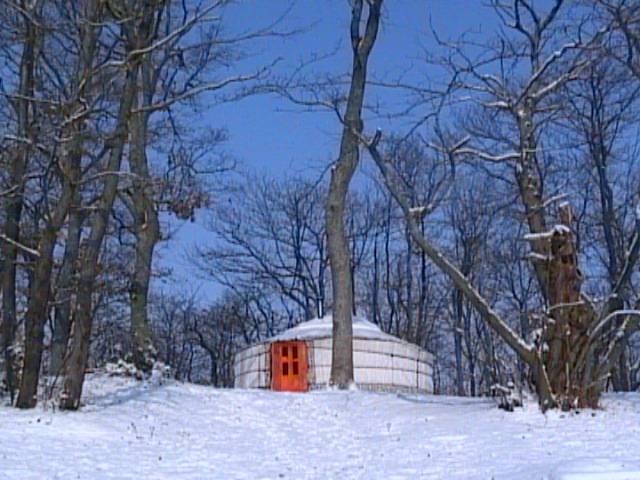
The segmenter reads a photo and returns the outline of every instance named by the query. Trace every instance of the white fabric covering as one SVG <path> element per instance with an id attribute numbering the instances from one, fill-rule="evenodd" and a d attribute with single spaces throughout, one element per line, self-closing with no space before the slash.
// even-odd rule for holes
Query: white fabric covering
<path id="1" fill-rule="evenodd" d="M 354 349 L 354 378 L 357 385 L 361 388 L 377 390 L 406 390 L 428 392 L 433 392 L 433 355 L 421 348 L 381 331 L 377 325 L 357 316 L 353 323 Z M 236 388 L 270 388 L 270 346 L 273 342 L 299 340 L 307 343 L 309 368 L 308 379 L 310 388 L 322 388 L 328 384 L 330 375 L 332 343 L 332 317 L 328 316 L 302 323 L 266 341 L 243 350 L 236 355 L 234 368 Z"/>
<path id="2" fill-rule="evenodd" d="M 234 384 L 236 388 L 267 388 L 270 384 L 270 355 L 269 348 L 270 344 L 266 343 L 261 343 L 243 350 L 236 355 L 235 359 L 234 368 L 235 380 Z"/>

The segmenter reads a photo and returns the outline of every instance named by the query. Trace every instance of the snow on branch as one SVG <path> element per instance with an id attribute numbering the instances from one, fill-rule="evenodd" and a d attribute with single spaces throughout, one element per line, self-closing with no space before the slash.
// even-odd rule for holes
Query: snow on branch
<path id="1" fill-rule="evenodd" d="M 565 225 L 561 224 L 557 224 L 551 229 L 547 231 L 538 233 L 530 233 L 523 236 L 524 240 L 531 241 L 547 240 L 551 239 L 555 235 L 560 235 L 569 234 L 571 231 L 569 227 Z"/>
<path id="2" fill-rule="evenodd" d="M 516 160 L 520 159 L 521 155 L 519 152 L 510 152 L 498 155 L 493 155 L 478 149 L 473 148 L 469 147 L 461 148 L 454 151 L 454 154 L 474 156 L 486 161 L 494 163 L 503 163 L 512 160 Z"/>
<path id="3" fill-rule="evenodd" d="M 422 233 L 411 211 L 410 205 L 397 179 L 380 152 L 377 147 L 382 134 L 379 129 L 371 141 L 367 140 L 358 132 L 354 132 L 367 149 L 370 155 L 380 170 L 385 185 L 402 210 L 412 238 L 436 266 L 451 279 L 455 286 L 459 289 L 487 323 L 520 357 L 524 361 L 533 366 L 536 361 L 535 351 L 533 346 L 525 342 L 489 304 L 487 300 L 479 293 L 466 276 L 435 247 L 430 243 Z"/>
<path id="4" fill-rule="evenodd" d="M 0 240 L 5 242 L 34 257 L 40 257 L 40 253 L 38 251 L 26 246 L 25 245 L 14 240 L 10 238 L 3 234 L 0 234 Z"/>
<path id="5" fill-rule="evenodd" d="M 558 206 L 562 207 L 563 205 L 567 204 L 566 199 L 568 195 L 566 194 L 559 194 L 551 197 L 545 200 L 542 205 L 541 208 L 545 208 L 552 204 L 556 202 L 562 201 L 562 203 Z"/>
<path id="6" fill-rule="evenodd" d="M 547 255 L 543 255 L 535 252 L 529 252 L 526 256 L 527 259 L 533 262 L 540 262 L 545 263 L 551 261 L 551 257 Z"/>
<path id="7" fill-rule="evenodd" d="M 611 313 L 598 322 L 588 333 L 589 340 L 594 340 L 608 323 L 612 320 L 618 317 L 623 316 L 633 316 L 640 319 L 640 310 L 630 309 L 625 309 L 623 310 L 617 310 Z"/>
<path id="8" fill-rule="evenodd" d="M 417 219 L 421 219 L 423 218 L 429 213 L 433 210 L 433 205 L 430 205 L 426 206 L 421 206 L 413 207 L 409 209 L 409 213 L 415 218 Z"/>

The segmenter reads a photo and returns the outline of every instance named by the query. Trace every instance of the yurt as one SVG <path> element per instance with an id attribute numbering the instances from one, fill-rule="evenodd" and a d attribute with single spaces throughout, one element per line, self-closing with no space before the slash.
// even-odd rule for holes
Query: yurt
<path id="1" fill-rule="evenodd" d="M 279 391 L 293 391 L 302 392 L 327 386 L 330 376 L 332 352 L 332 319 L 330 315 L 302 323 L 270 339 L 251 346 L 237 353 L 234 364 L 235 388 L 261 388 Z M 353 322 L 354 378 L 357 388 L 381 391 L 401 391 L 431 393 L 433 389 L 433 356 L 424 349 L 381 331 L 378 326 L 360 317 L 354 317 Z"/>

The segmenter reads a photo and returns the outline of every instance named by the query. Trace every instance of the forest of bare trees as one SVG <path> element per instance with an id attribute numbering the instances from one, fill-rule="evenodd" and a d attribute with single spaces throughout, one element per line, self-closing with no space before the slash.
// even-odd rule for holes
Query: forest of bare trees
<path id="1" fill-rule="evenodd" d="M 63 410 L 80 408 L 85 372 L 114 362 L 132 363 L 139 378 L 148 375 L 156 364 L 165 364 L 176 379 L 232 387 L 234 352 L 301 322 L 333 312 L 334 332 L 332 383 L 343 389 L 353 382 L 351 320 L 354 313 L 434 353 L 434 393 L 476 396 L 493 395 L 507 387 L 534 393 L 542 409 L 596 407 L 603 391 L 640 389 L 640 175 L 638 133 L 640 122 L 640 2 L 620 0 L 568 1 L 491 0 L 486 7 L 498 25 L 479 40 L 470 34 L 448 39 L 431 30 L 429 48 L 405 53 L 421 61 L 420 74 L 384 79 L 374 68 L 380 30 L 403 4 L 389 0 L 352 0 L 343 4 L 349 19 L 342 32 L 351 63 L 338 74 L 319 75 L 313 59 L 288 70 L 273 56 L 247 69 L 243 63 L 248 43 L 268 52 L 271 39 L 295 39 L 298 31 L 281 27 L 279 15 L 234 34 L 226 29 L 224 12 L 229 0 L 0 0 L 0 117 L 1 396 L 19 408 L 30 408 L 51 395 Z M 291 110 L 305 110 L 305 122 L 330 113 L 338 132 L 325 169 L 279 175 L 256 172 L 223 153 L 228 133 L 224 121 L 194 129 L 192 114 L 258 96 L 274 96 Z M 181 253 L 198 277 L 218 286 L 216 295 L 199 296 L 193 286 L 175 285 L 158 260 L 158 247 L 176 244 L 169 223 L 196 222 L 206 231 L 205 241 Z M 392 107 L 376 99 L 393 94 Z"/>

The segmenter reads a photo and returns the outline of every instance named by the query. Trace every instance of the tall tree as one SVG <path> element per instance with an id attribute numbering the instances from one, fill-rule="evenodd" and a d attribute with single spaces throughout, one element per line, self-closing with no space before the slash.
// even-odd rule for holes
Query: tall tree
<path id="1" fill-rule="evenodd" d="M 161 235 L 159 217 L 153 193 L 153 183 L 147 157 L 149 111 L 136 111 L 131 115 L 130 125 L 129 164 L 134 177 L 128 206 L 133 220 L 133 228 L 135 239 L 135 259 L 129 288 L 133 361 L 137 368 L 144 372 L 149 372 L 154 364 L 156 353 L 152 341 L 147 309 L 153 254 Z M 158 77 L 151 67 L 151 59 L 145 56 L 140 66 L 139 91 L 134 107 L 149 107 L 153 101 L 155 86 Z"/>
<path id="2" fill-rule="evenodd" d="M 359 161 L 359 142 L 358 135 L 363 129 L 362 113 L 367 75 L 369 57 L 377 37 L 381 14 L 382 0 L 367 0 L 366 23 L 362 34 L 362 18 L 365 8 L 363 0 L 352 0 L 350 35 L 353 58 L 350 86 L 343 122 L 344 123 L 339 156 L 331 171 L 331 177 L 326 209 L 326 226 L 329 258 L 331 269 L 333 300 L 333 338 L 330 383 L 342 389 L 348 388 L 354 381 L 353 362 L 352 315 L 354 304 L 351 262 L 344 218 L 348 188 Z"/>
<path id="3" fill-rule="evenodd" d="M 75 309 L 73 315 L 73 339 L 69 356 L 60 403 L 60 408 L 74 410 L 79 408 L 88 357 L 93 316 L 92 305 L 92 296 L 97 275 L 99 257 L 109 221 L 109 216 L 116 197 L 123 155 L 128 136 L 129 123 L 137 89 L 139 69 L 145 50 L 153 42 L 157 15 L 159 15 L 158 7 L 147 2 L 130 6 L 122 14 L 121 29 L 126 45 L 125 76 L 115 126 L 107 147 L 108 153 L 104 169 L 105 175 L 97 208 L 90 220 L 90 231 L 81 251 L 82 265 L 79 271 L 79 282 Z"/>
<path id="4" fill-rule="evenodd" d="M 543 127 L 561 107 L 560 90 L 586 73 L 594 60 L 591 53 L 601 45 L 603 29 L 594 28 L 591 35 L 584 35 L 581 27 L 575 32 L 566 24 L 569 13 L 562 0 L 556 0 L 546 12 L 525 0 L 515 0 L 512 4 L 494 2 L 495 11 L 519 40 L 503 37 L 496 47 L 490 47 L 490 55 L 476 66 L 461 45 L 448 46 L 458 58 L 462 65 L 454 65 L 454 84 L 473 95 L 479 95 L 478 102 L 487 113 L 484 126 L 469 129 L 470 134 L 464 140 L 444 149 L 455 158 L 457 154 L 467 161 L 484 160 L 496 165 L 513 164 L 514 182 L 529 232 L 525 237 L 533 250 L 529 257 L 538 282 L 540 295 L 548 307 L 537 317 L 539 330 L 531 343 L 520 336 L 462 272 L 422 233 L 414 217 L 409 195 L 377 147 L 381 131 L 369 141 L 360 136 L 378 166 L 387 186 L 402 209 L 413 239 L 428 256 L 452 281 L 484 320 L 530 368 L 542 410 L 553 408 L 596 407 L 619 354 L 622 340 L 640 315 L 640 311 L 612 302 L 629 284 L 630 272 L 637 260 L 637 232 L 633 237 L 622 268 L 601 307 L 583 291 L 583 276 L 578 264 L 577 243 L 574 235 L 576 219 L 569 203 L 560 203 L 554 227 L 548 228 L 547 212 L 555 200 L 544 197 L 544 180 L 550 163 L 559 160 L 541 151 Z M 514 82 L 515 71 L 507 70 L 504 61 L 511 57 L 522 60 L 526 69 L 526 76 Z M 502 143 L 515 147 L 516 151 L 498 155 L 487 152 L 486 147 Z M 487 144 L 475 147 L 478 131 L 483 131 Z M 486 66 L 497 62 L 497 74 L 486 71 Z M 582 19 L 581 25 L 591 20 L 588 16 Z M 506 123 L 494 123 L 501 116 Z M 578 6 L 571 14 L 581 14 Z"/>
<path id="5" fill-rule="evenodd" d="M 93 83 L 94 57 L 99 30 L 95 25 L 99 21 L 101 8 L 99 2 L 91 1 L 86 4 L 79 38 L 82 48 L 78 55 L 78 64 L 72 76 L 71 97 L 68 107 L 69 117 L 60 122 L 61 127 L 60 137 L 72 139 L 60 148 L 61 154 L 58 160 L 61 176 L 61 192 L 57 203 L 45 220 L 45 226 L 40 234 L 37 257 L 34 261 L 31 283 L 31 287 L 25 319 L 25 349 L 20 388 L 17 404 L 19 408 L 32 408 L 37 402 L 37 391 L 43 348 L 45 321 L 47 317 L 51 287 L 54 252 L 58 236 L 73 202 L 77 198 L 79 185 L 81 178 L 81 164 L 86 115 L 84 107 L 89 101 L 88 90 Z"/>
<path id="6" fill-rule="evenodd" d="M 34 97 L 39 43 L 41 39 L 39 32 L 41 26 L 39 19 L 43 2 L 22 0 L 17 4 L 4 4 L 8 10 L 3 14 L 14 18 L 22 49 L 19 65 L 17 90 L 11 97 L 16 119 L 15 144 L 11 150 L 12 158 L 8 180 L 8 194 L 5 199 L 4 212 L 4 225 L 2 237 L 2 327 L 0 331 L 2 338 L 1 346 L 4 358 L 5 374 L 6 382 L 12 398 L 16 384 L 16 376 L 14 370 L 13 346 L 17 324 L 16 307 L 16 265 L 20 241 L 20 224 L 24 203 L 25 179 L 30 155 L 33 149 L 33 121 L 36 106 Z"/>

